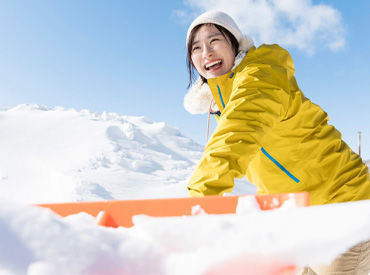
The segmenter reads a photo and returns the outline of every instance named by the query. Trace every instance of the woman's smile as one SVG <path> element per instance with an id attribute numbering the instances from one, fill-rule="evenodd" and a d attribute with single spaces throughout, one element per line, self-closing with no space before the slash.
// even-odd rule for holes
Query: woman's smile
<path id="1" fill-rule="evenodd" d="M 219 59 L 219 60 L 208 62 L 204 66 L 207 71 L 213 72 L 221 68 L 222 66 L 222 60 Z"/>

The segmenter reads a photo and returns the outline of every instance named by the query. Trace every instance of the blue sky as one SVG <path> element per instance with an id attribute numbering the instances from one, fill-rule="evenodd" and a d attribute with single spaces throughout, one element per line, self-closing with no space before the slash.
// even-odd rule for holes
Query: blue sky
<path id="1" fill-rule="evenodd" d="M 180 129 L 182 133 L 200 143 L 205 144 L 207 115 L 190 115 L 184 110 L 182 101 L 185 93 L 188 79 L 185 62 L 185 37 L 188 26 L 194 16 L 209 8 L 209 0 L 165 1 L 15 1 L 0 2 L 0 107 L 11 107 L 24 103 L 35 103 L 51 107 L 58 106 L 90 110 L 94 112 L 116 112 L 123 115 L 145 116 L 155 121 L 163 121 Z M 362 157 L 370 160 L 370 64 L 370 36 L 366 26 L 370 25 L 369 13 L 370 1 L 320 1 L 286 0 L 278 2 L 286 5 L 278 10 L 272 8 L 275 2 L 258 0 L 233 1 L 213 0 L 214 7 L 225 10 L 235 16 L 243 31 L 251 34 L 257 44 L 277 42 L 289 50 L 295 63 L 298 84 L 307 97 L 320 106 L 329 114 L 330 122 L 342 132 L 345 141 L 356 151 L 357 131 L 362 131 Z M 305 30 L 291 37 L 286 34 L 300 28 Z M 310 7 L 302 10 L 303 5 Z"/>

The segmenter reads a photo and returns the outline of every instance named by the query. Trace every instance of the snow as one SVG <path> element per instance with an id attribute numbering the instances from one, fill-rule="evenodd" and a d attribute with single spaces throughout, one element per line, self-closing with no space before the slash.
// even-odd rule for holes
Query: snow
<path id="1" fill-rule="evenodd" d="M 154 123 L 142 117 L 127 117 L 109 113 L 95 114 L 85 110 L 78 112 L 72 109 L 55 108 L 50 109 L 36 105 L 21 105 L 11 109 L 0 112 L 0 128 L 6 130 L 1 137 L 0 149 L 3 155 L 0 160 L 1 174 L 1 193 L 14 200 L 33 202 L 94 200 L 165 196 L 166 192 L 174 193 L 178 196 L 183 194 L 184 185 L 193 165 L 200 156 L 202 148 L 191 140 L 181 135 L 179 131 L 163 123 Z M 44 192 L 32 192 L 33 188 Z"/>
<path id="2" fill-rule="evenodd" d="M 0 274 L 172 274 L 204 274 L 218 264 L 241 258 L 247 261 L 265 259 L 274 260 L 299 266 L 327 264 L 340 254 L 359 242 L 370 239 L 370 201 L 365 201 L 300 208 L 295 207 L 294 197 L 287 201 L 279 209 L 261 212 L 253 196 L 240 197 L 235 215 L 209 215 L 198 205 L 192 209 L 193 216 L 162 218 L 135 215 L 133 228 L 107 228 L 96 225 L 96 219 L 84 213 L 62 218 L 47 209 L 31 206 L 35 203 L 119 199 L 173 197 L 187 196 L 186 183 L 202 153 L 202 147 L 183 135 L 176 129 L 162 122 L 153 122 L 143 117 L 132 117 L 109 113 L 96 114 L 86 110 L 79 111 L 58 107 L 52 108 L 36 105 L 21 105 L 10 109 L 0 109 L 0 237 Z M 234 192 L 240 194 L 254 193 L 256 189 L 249 184 L 238 183 Z"/>
<path id="3" fill-rule="evenodd" d="M 0 137 L 0 196 L 14 201 L 34 203 L 41 203 L 71 201 L 170 197 L 187 196 L 186 184 L 194 166 L 201 156 L 203 148 L 190 139 L 182 135 L 179 130 L 162 122 L 156 123 L 142 117 L 121 116 L 114 113 L 93 113 L 87 110 L 78 111 L 61 107 L 49 108 L 44 106 L 23 104 L 14 108 L 0 110 L 0 129 L 4 129 Z M 245 193 L 255 192 L 250 184 L 240 184 L 234 192 Z"/>
<path id="4" fill-rule="evenodd" d="M 201 274 L 212 268 L 215 264 L 225 262 L 241 255 L 246 255 L 249 259 L 255 255 L 261 255 L 270 259 L 280 258 L 284 261 L 302 266 L 308 264 L 327 264 L 340 253 L 344 251 L 356 243 L 370 238 L 370 201 L 300 208 L 288 207 L 270 211 L 261 211 L 252 207 L 246 212 L 239 212 L 235 215 L 207 215 L 203 213 L 195 215 L 172 218 L 154 218 L 141 215 L 134 217 L 135 226 L 131 228 L 121 228 L 115 229 L 96 226 L 95 219 L 83 213 L 62 219 L 48 210 L 20 204 L 2 202 L 0 208 L 0 231 L 2 242 L 0 271 L 4 270 L 11 274 L 133 274 Z"/>

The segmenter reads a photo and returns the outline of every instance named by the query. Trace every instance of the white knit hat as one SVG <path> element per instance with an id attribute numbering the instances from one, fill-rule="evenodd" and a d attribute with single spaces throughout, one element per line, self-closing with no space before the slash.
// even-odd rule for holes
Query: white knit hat
<path id="1" fill-rule="evenodd" d="M 187 32 L 186 44 L 187 46 L 189 40 L 191 31 L 198 25 L 210 23 L 219 25 L 223 27 L 232 33 L 238 42 L 239 44 L 239 51 L 246 51 L 253 46 L 253 40 L 248 36 L 243 34 L 238 27 L 233 19 L 227 14 L 220 11 L 212 10 L 206 12 L 202 14 L 193 21 L 189 28 Z"/>

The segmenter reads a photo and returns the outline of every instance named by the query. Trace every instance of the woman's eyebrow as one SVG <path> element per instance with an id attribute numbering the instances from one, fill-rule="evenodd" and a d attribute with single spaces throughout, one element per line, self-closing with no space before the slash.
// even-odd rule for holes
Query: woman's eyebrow
<path id="1" fill-rule="evenodd" d="M 216 36 L 223 35 L 220 33 L 213 33 L 211 34 L 206 38 L 209 39 Z M 198 43 L 201 41 L 197 40 L 193 42 L 193 45 Z"/>

